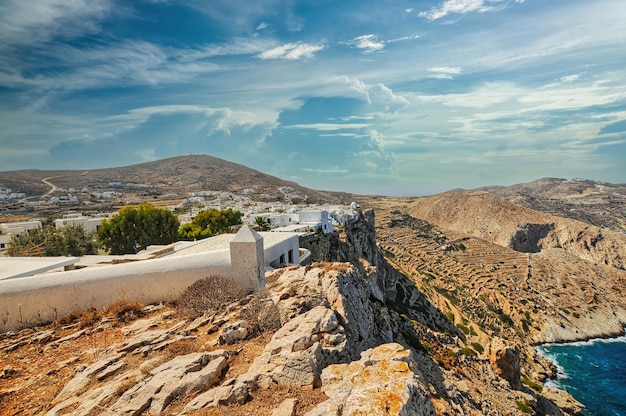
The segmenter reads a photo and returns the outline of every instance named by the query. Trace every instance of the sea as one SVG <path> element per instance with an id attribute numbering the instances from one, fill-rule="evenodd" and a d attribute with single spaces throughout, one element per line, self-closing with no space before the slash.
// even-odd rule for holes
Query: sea
<path id="1" fill-rule="evenodd" d="M 559 371 L 556 380 L 550 380 L 546 384 L 566 390 L 576 399 L 586 406 L 585 414 L 596 416 L 626 416 L 626 335 L 618 338 L 606 339 L 597 339 L 581 342 L 562 344 L 548 344 L 538 347 L 539 353 L 553 361 Z"/>

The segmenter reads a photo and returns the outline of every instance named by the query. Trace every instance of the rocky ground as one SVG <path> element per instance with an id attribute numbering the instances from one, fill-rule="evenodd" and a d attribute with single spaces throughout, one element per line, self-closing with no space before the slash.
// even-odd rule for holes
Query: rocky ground
<path id="1" fill-rule="evenodd" d="M 568 414 L 556 408 L 555 401 L 575 413 L 578 409 L 572 400 L 560 401 L 560 397 L 550 390 L 539 393 L 520 383 L 519 351 L 502 340 L 492 342 L 485 353 L 468 353 L 461 337 L 431 329 L 384 305 L 376 296 L 379 275 L 373 266 L 361 270 L 345 263 L 321 263 L 310 267 L 294 267 L 267 275 L 271 284 L 266 301 L 278 308 L 282 325 L 274 334 L 253 330 L 252 322 L 241 320 L 252 303 L 250 297 L 226 307 L 220 312 L 193 320 L 182 318 L 176 310 L 161 306 L 153 306 L 132 312 L 138 318 L 121 320 L 110 314 L 83 324 L 59 325 L 4 335 L 1 346 L 4 368 L 0 384 L 0 405 L 3 414 L 89 415 L 94 414 L 159 414 L 254 415 L 405 414 L 417 415 L 472 414 L 476 415 L 524 414 L 527 408 L 542 414 Z"/>
<path id="2" fill-rule="evenodd" d="M 92 415 L 101 414 L 312 415 L 467 415 L 580 414 L 581 406 L 563 392 L 543 387 L 540 382 L 554 371 L 548 362 L 537 356 L 514 328 L 505 326 L 498 311 L 490 311 L 491 321 L 472 320 L 450 286 L 424 285 L 410 273 L 404 275 L 396 269 L 413 263 L 412 250 L 401 253 L 383 233 L 379 248 L 374 231 L 374 218 L 371 212 L 360 216 L 334 241 L 329 242 L 326 253 L 349 262 L 329 262 L 279 269 L 267 274 L 268 288 L 264 296 L 249 296 L 194 319 L 169 306 L 112 305 L 107 312 L 87 311 L 48 326 L 3 334 L 0 343 L 3 367 L 0 383 L 0 408 L 3 414 Z M 389 220 L 405 221 L 386 230 L 400 231 L 408 223 L 391 211 Z M 431 239 L 442 240 L 444 235 L 430 227 Z M 442 249 L 438 246 L 430 257 L 434 265 Z M 524 261 L 524 255 L 510 254 L 510 262 Z M 449 264 L 451 276 L 466 272 Z M 422 265 L 418 270 L 437 275 Z"/>

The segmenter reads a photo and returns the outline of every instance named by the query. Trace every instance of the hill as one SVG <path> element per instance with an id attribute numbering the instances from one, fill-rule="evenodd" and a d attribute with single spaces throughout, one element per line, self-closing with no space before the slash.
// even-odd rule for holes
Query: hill
<path id="1" fill-rule="evenodd" d="M 614 184 L 582 179 L 573 179 L 543 178 L 532 182 L 507 186 L 490 186 L 477 189 L 502 197 L 511 202 L 530 208 L 534 210 L 581 221 L 596 226 L 622 232 L 626 231 L 626 184 Z"/>
<path id="2" fill-rule="evenodd" d="M 117 191 L 130 188 L 139 200 L 142 195 L 148 197 L 164 194 L 176 194 L 187 196 L 189 192 L 210 191 L 226 191 L 238 194 L 245 193 L 253 193 L 256 200 L 305 202 L 312 203 L 350 201 L 349 194 L 318 191 L 268 175 L 242 165 L 206 155 L 190 155 L 170 158 L 129 166 L 89 170 L 25 170 L 0 172 L 0 183 L 17 191 L 26 193 L 27 197 L 38 197 L 51 190 L 51 184 L 56 187 L 105 191 L 110 190 Z"/>

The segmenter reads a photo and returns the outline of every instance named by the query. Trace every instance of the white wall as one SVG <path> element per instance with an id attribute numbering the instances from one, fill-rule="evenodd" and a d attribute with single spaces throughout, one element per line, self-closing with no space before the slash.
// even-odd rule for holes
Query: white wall
<path id="1" fill-rule="evenodd" d="M 75 226 L 82 225 L 87 232 L 95 232 L 104 219 L 101 217 L 97 218 L 87 217 L 74 217 L 70 218 L 64 218 L 55 220 L 55 227 L 58 229 L 68 226 Z"/>
<path id="2" fill-rule="evenodd" d="M 52 273 L 0 281 L 0 332 L 17 329 L 26 324 L 49 322 L 61 315 L 91 307 L 103 308 L 120 299 L 136 301 L 146 304 L 175 299 L 181 292 L 197 280 L 210 275 L 220 275 L 232 278 L 248 287 L 254 279 L 249 276 L 243 276 L 239 265 L 231 266 L 230 249 L 219 249 L 197 253 L 164 257 L 156 259 Z M 289 251 L 292 250 L 294 264 L 299 264 L 299 235 L 277 237 L 274 233 L 267 233 L 268 243 L 262 248 L 266 266 L 271 265 L 275 267 L 283 254 L 285 263 L 289 262 Z M 244 261 L 249 257 L 244 251 L 234 258 Z M 264 273 L 262 269 L 263 279 L 257 283 L 264 286 Z"/>
<path id="3" fill-rule="evenodd" d="M 183 290 L 199 279 L 214 274 L 235 278 L 231 273 L 228 249 L 214 252 L 189 255 L 75 270 L 0 281 L 0 332 L 17 329 L 27 323 L 49 322 L 56 317 L 70 312 L 92 307 L 103 308 L 120 299 L 137 301 L 146 304 L 175 299 Z"/>

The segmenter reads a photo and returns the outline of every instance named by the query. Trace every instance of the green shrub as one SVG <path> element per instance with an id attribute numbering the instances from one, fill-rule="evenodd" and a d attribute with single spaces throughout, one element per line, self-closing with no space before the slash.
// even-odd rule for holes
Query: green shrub
<path id="1" fill-rule="evenodd" d="M 465 335 L 469 335 L 470 333 L 470 331 L 468 327 L 462 324 L 456 324 L 457 328 L 459 328 Z"/>
<path id="2" fill-rule="evenodd" d="M 455 318 L 453 313 L 451 312 L 447 312 L 446 315 L 447 319 L 451 322 L 453 323 L 455 322 Z"/>
<path id="3" fill-rule="evenodd" d="M 541 393 L 543 389 L 543 385 L 540 383 L 531 380 L 526 376 L 522 376 L 521 379 L 522 383 L 526 385 L 532 389 L 540 393 Z"/>
<path id="4" fill-rule="evenodd" d="M 534 413 L 528 404 L 529 403 L 525 400 L 523 401 L 517 400 L 516 402 L 518 409 L 524 413 L 530 414 Z"/>
<path id="5" fill-rule="evenodd" d="M 472 349 L 468 347 L 465 347 L 461 348 L 462 353 L 467 356 L 474 357 L 472 356 L 477 356 L 477 352 Z"/>
<path id="6" fill-rule="evenodd" d="M 472 344 L 471 344 L 474 349 L 475 350 L 479 353 L 483 353 L 484 352 L 484 348 L 483 347 L 480 343 L 476 342 L 472 342 Z"/>

